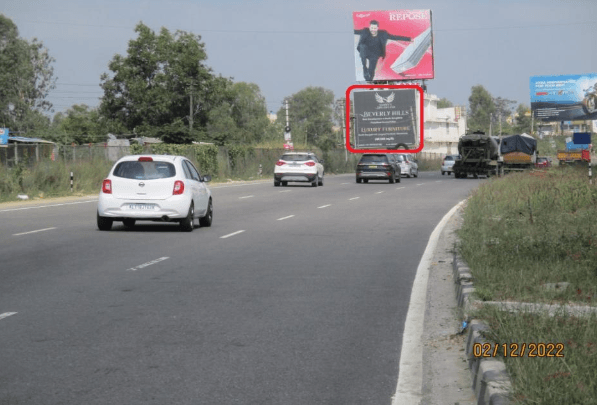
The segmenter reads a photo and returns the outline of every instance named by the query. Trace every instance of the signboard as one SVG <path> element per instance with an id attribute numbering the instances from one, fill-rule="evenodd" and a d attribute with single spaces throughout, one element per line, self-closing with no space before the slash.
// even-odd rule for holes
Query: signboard
<path id="1" fill-rule="evenodd" d="M 589 132 L 576 132 L 574 133 L 573 134 L 573 143 L 579 145 L 591 144 L 591 133 Z"/>
<path id="2" fill-rule="evenodd" d="M 367 148 L 380 149 L 407 149 L 407 145 L 415 145 L 417 113 L 414 89 L 391 89 L 387 90 L 378 90 L 360 91 L 354 93 L 355 125 L 355 143 L 357 149 Z"/>
<path id="3" fill-rule="evenodd" d="M 0 128 L 0 145 L 7 145 L 8 143 L 9 129 L 7 128 Z"/>
<path id="4" fill-rule="evenodd" d="M 531 108 L 535 117 L 543 121 L 564 121 L 597 119 L 597 74 L 593 73 L 582 75 L 542 76 L 534 76 L 530 78 Z"/>
<path id="5" fill-rule="evenodd" d="M 397 10 L 393 11 L 371 11 L 353 12 L 354 43 L 356 75 L 356 81 L 391 81 L 433 79 L 434 75 L 433 44 L 431 18 L 431 10 Z"/>

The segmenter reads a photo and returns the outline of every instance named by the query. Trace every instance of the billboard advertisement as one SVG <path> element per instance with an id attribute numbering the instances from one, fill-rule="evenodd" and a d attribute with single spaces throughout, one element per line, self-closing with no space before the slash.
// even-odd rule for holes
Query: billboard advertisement
<path id="1" fill-rule="evenodd" d="M 356 80 L 369 82 L 376 81 L 401 81 L 429 79 L 434 78 L 433 45 L 431 15 L 431 10 L 396 10 L 392 11 L 367 11 L 353 12 L 354 43 L 356 75 Z"/>
<path id="2" fill-rule="evenodd" d="M 7 145 L 8 143 L 9 129 L 7 128 L 0 128 L 0 145 Z"/>
<path id="3" fill-rule="evenodd" d="M 590 120 L 597 119 L 597 73 L 580 75 L 542 76 L 532 76 L 530 80 L 531 108 L 535 117 L 543 121 L 557 121 Z"/>
<path id="4" fill-rule="evenodd" d="M 374 149 L 407 149 L 416 143 L 416 137 L 419 133 L 415 89 L 405 89 L 394 88 L 385 90 L 379 89 L 353 92 L 355 122 L 354 123 L 355 149 Z"/>

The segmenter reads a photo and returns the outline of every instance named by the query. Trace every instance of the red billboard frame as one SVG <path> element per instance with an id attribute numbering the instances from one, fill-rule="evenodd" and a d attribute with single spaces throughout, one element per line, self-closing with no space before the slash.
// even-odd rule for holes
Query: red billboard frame
<path id="1" fill-rule="evenodd" d="M 345 115 L 346 125 L 345 144 L 348 151 L 352 153 L 410 153 L 412 154 L 422 152 L 424 145 L 424 92 L 420 85 L 412 84 L 405 84 L 403 85 L 353 85 L 347 88 L 346 93 L 346 117 Z M 419 133 L 420 143 L 418 149 L 355 149 L 350 144 L 350 108 L 351 110 L 350 94 L 353 89 L 414 89 L 419 91 L 420 100 L 419 119 L 420 128 L 419 129 Z"/>

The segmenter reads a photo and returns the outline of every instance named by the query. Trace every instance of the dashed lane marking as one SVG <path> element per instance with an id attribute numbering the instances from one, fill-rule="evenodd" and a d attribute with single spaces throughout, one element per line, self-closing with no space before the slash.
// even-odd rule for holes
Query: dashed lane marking
<path id="1" fill-rule="evenodd" d="M 355 200 L 361 198 L 359 197 L 352 197 L 354 198 L 350 198 L 349 201 L 351 200 Z"/>
<path id="2" fill-rule="evenodd" d="M 134 271 L 139 270 L 143 268 L 147 267 L 165 260 L 169 259 L 169 257 L 162 257 L 152 261 L 127 269 L 127 271 Z"/>
<path id="3" fill-rule="evenodd" d="M 97 200 L 89 200 L 87 201 L 75 202 L 67 203 L 53 204 L 49 205 L 37 206 L 26 207 L 9 209 L 0 210 L 0 212 L 5 212 L 16 211 L 34 209 L 38 209 L 50 207 L 54 207 L 68 205 L 80 204 L 93 202 L 97 202 Z"/>
<path id="4" fill-rule="evenodd" d="M 326 205 L 324 205 L 316 208 L 325 208 L 330 206 L 333 204 L 328 204 Z"/>
<path id="5" fill-rule="evenodd" d="M 379 191 L 374 194 L 380 194 L 384 192 L 385 191 Z"/>
<path id="6" fill-rule="evenodd" d="M 56 229 L 56 227 L 49 227 L 51 228 L 47 228 L 31 231 L 14 234 L 12 235 L 15 236 L 19 236 L 23 235 L 36 233 L 51 230 Z"/>
<path id="7" fill-rule="evenodd" d="M 8 312 L 0 314 L 0 320 L 16 314 L 18 313 L 16 312 Z"/>
<path id="8" fill-rule="evenodd" d="M 404 187 L 398 187 L 397 190 L 406 188 Z"/>
<path id="9" fill-rule="evenodd" d="M 425 183 L 421 183 L 417 184 L 417 186 L 425 185 L 423 184 Z"/>
<path id="10" fill-rule="evenodd" d="M 245 230 L 241 230 L 234 232 L 220 237 L 221 239 L 225 239 L 239 234 L 245 232 Z"/>
<path id="11" fill-rule="evenodd" d="M 284 191 L 278 191 L 281 193 L 290 192 L 293 190 L 282 190 Z"/>
<path id="12" fill-rule="evenodd" d="M 247 196 L 239 197 L 239 199 L 245 199 L 254 197 L 254 195 L 251 195 Z"/>
<path id="13" fill-rule="evenodd" d="M 296 215 L 291 215 L 284 217 L 276 219 L 279 221 L 291 218 L 295 216 Z"/>

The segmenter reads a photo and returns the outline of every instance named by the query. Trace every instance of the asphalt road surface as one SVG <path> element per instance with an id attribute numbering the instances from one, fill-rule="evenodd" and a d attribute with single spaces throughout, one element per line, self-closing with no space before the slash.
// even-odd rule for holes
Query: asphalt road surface
<path id="1" fill-rule="evenodd" d="M 390 404 L 397 383 L 403 330 L 414 276 L 432 230 L 447 212 L 483 181 L 423 172 L 416 178 L 403 178 L 401 183 L 373 182 L 357 185 L 353 175 L 326 176 L 323 187 L 314 188 L 293 182 L 287 187 L 273 187 L 273 181 L 239 186 L 213 186 L 214 218 L 212 228 L 197 228 L 191 233 L 180 232 L 176 224 L 142 222 L 130 230 L 116 222 L 110 232 L 98 231 L 95 222 L 96 204 L 93 200 L 0 209 L 0 404 Z"/>

